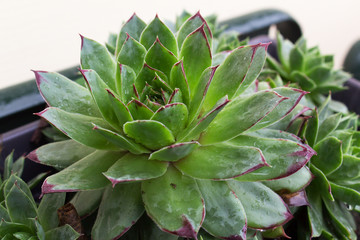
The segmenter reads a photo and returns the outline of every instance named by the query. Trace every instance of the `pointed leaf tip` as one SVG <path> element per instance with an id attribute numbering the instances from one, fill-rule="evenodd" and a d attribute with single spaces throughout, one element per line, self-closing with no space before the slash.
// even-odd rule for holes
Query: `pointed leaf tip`
<path id="1" fill-rule="evenodd" d="M 34 162 L 39 163 L 41 163 L 39 159 L 38 158 L 37 153 L 36 155 L 36 150 L 35 150 L 31 152 L 25 157 L 27 158 Z"/>

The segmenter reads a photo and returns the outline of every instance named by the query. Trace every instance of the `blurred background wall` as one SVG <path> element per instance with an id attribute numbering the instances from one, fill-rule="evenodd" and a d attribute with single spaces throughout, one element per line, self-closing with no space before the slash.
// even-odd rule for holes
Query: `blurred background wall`
<path id="1" fill-rule="evenodd" d="M 220 21 L 228 19 L 258 10 L 269 8 L 282 10 L 293 16 L 299 23 L 306 38 L 309 46 L 320 45 L 322 53 L 335 54 L 335 63 L 337 67 L 341 67 L 346 53 L 353 43 L 360 38 L 360 0 L 352 0 L 333 1 L 325 0 L 305 0 L 299 1 L 287 0 L 256 0 L 252 1 L 234 0 L 181 0 L 177 1 L 163 0 L 142 1 L 138 0 L 89 0 L 85 1 L 73 0 L 52 1 L 48 0 L 16 0 L 10 1 L 0 0 L 0 88 L 1 88 L 34 78 L 30 69 L 39 70 L 58 71 L 79 64 L 80 48 L 80 38 L 78 33 L 101 42 L 106 42 L 109 32 L 118 32 L 123 21 L 126 21 L 135 11 L 144 21 L 150 22 L 157 12 L 161 19 L 173 20 L 185 9 L 193 14 L 199 10 L 204 15 L 217 14 Z"/>

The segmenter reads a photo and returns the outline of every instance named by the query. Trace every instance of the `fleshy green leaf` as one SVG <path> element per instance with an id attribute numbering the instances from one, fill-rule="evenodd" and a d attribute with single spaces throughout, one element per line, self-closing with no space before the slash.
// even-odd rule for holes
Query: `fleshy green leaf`
<path id="1" fill-rule="evenodd" d="M 19 188 L 23 191 L 33 204 L 35 207 L 36 205 L 32 195 L 31 191 L 28 185 L 19 177 L 13 174 L 12 174 L 6 182 L 3 183 L 5 184 L 3 189 L 4 197 L 5 197 L 9 194 L 11 190 L 15 185 Z"/>
<path id="2" fill-rule="evenodd" d="M 204 25 L 203 25 L 186 37 L 182 46 L 180 54 L 180 58 L 184 58 L 183 59 L 184 70 L 188 81 L 191 96 L 194 96 L 194 91 L 199 83 L 199 79 L 203 71 L 207 68 L 211 66 L 211 58 L 212 60 L 211 49 L 209 43 L 206 37 L 206 34 L 204 29 Z"/>
<path id="3" fill-rule="evenodd" d="M 97 151 L 75 163 L 69 167 L 47 178 L 44 182 L 42 186 L 42 193 L 63 192 L 69 192 L 83 190 L 93 190 L 103 188 L 109 184 L 108 180 L 104 177 L 102 173 L 108 170 L 118 159 L 122 157 L 123 153 L 106 151 Z"/>
<path id="4" fill-rule="evenodd" d="M 95 149 L 88 147 L 77 142 L 73 140 L 64 140 L 66 141 L 55 142 L 44 145 L 30 153 L 27 157 L 28 158 L 35 162 L 54 167 L 59 169 L 63 169 L 67 167 L 95 151 Z"/>
<path id="5" fill-rule="evenodd" d="M 75 208 L 79 216 L 82 217 L 89 215 L 97 209 L 101 201 L 104 191 L 104 189 L 97 189 L 99 190 L 83 191 L 77 192 L 70 202 Z"/>
<path id="6" fill-rule="evenodd" d="M 339 185 L 334 183 L 330 183 L 332 193 L 336 200 L 340 200 L 354 206 L 360 204 L 360 193 L 357 191 L 351 188 Z"/>
<path id="7" fill-rule="evenodd" d="M 183 101 L 186 106 L 189 106 L 190 100 L 190 91 L 185 72 L 182 60 L 173 65 L 173 66 L 170 73 L 170 85 L 173 89 L 178 88 L 180 89 L 182 95 Z"/>
<path id="8" fill-rule="evenodd" d="M 195 122 L 186 128 L 181 134 L 178 139 L 182 141 L 188 141 L 196 139 L 198 139 L 200 134 L 205 130 L 217 115 L 230 101 L 229 101 L 226 96 L 225 98 L 219 100 L 217 104 L 206 114 L 197 122 Z"/>
<path id="9" fill-rule="evenodd" d="M 137 41 L 128 34 L 127 33 L 127 37 L 119 53 L 117 60 L 122 64 L 123 64 L 127 65 L 133 69 L 137 75 L 142 68 L 145 60 L 146 50 L 144 46 L 143 46 Z"/>
<path id="10" fill-rule="evenodd" d="M 42 71 L 34 71 L 38 87 L 41 94 L 49 106 L 57 107 L 65 111 L 70 112 L 78 113 L 90 116 L 100 116 L 98 109 L 89 92 L 86 88 L 57 73 L 46 72 Z"/>
<path id="11" fill-rule="evenodd" d="M 104 174 L 112 183 L 114 185 L 118 183 L 124 182 L 145 180 L 162 176 L 166 172 L 168 165 L 168 163 L 156 161 L 148 161 L 148 155 L 136 155 L 128 153 L 117 161 L 113 166 L 108 169 Z"/>
<path id="12" fill-rule="evenodd" d="M 174 136 L 170 130 L 166 126 L 161 123 L 157 121 L 151 120 L 136 120 L 138 121 L 127 122 L 124 126 L 124 131 L 128 136 L 132 138 L 137 142 L 142 144 L 146 147 L 153 150 L 158 149 L 171 144 L 175 142 Z"/>
<path id="13" fill-rule="evenodd" d="M 331 201 L 334 201 L 334 198 L 331 192 L 331 188 L 330 183 L 324 174 L 321 170 L 315 167 L 315 165 L 310 165 L 310 169 L 312 173 L 313 173 L 315 177 L 311 185 L 312 186 L 315 188 L 319 195 L 323 196 L 322 197 L 327 199 Z"/>
<path id="14" fill-rule="evenodd" d="M 186 105 L 185 105 L 181 103 L 174 103 L 172 104 L 168 104 L 159 108 L 154 114 L 151 118 L 151 120 L 159 121 L 160 122 L 164 124 L 172 132 L 175 137 L 178 133 L 184 129 L 187 123 L 188 117 L 188 111 Z"/>
<path id="15" fill-rule="evenodd" d="M 161 177 L 143 182 L 142 185 L 143 200 L 145 204 L 145 208 L 148 214 L 159 226 L 162 230 L 184 237 L 196 239 L 197 232 L 198 232 L 204 217 L 205 211 L 202 198 L 196 183 L 192 178 L 183 175 L 173 167 L 170 166 L 166 174 Z"/>
<path id="16" fill-rule="evenodd" d="M 7 209 L 0 204 L 0 219 L 3 219 L 5 221 L 11 221 L 10 218 L 9 213 L 8 215 Z"/>
<path id="17" fill-rule="evenodd" d="M 295 108 L 302 98 L 307 92 L 302 91 L 302 90 L 290 88 L 280 87 L 281 88 L 277 88 L 271 89 L 286 98 L 288 98 L 281 102 L 280 102 L 278 106 L 272 111 L 267 115 L 258 123 L 252 128 L 251 127 L 250 131 L 255 131 L 261 129 L 274 123 L 282 119 L 286 116 Z"/>
<path id="18" fill-rule="evenodd" d="M 247 88 L 256 78 L 259 74 L 265 62 L 266 54 L 267 44 L 257 44 L 259 45 L 241 47 L 233 51 L 218 68 L 215 74 L 212 82 L 208 90 L 204 104 L 205 110 L 209 110 L 216 102 L 224 96 L 228 95 L 230 99 L 237 96 Z"/>
<path id="19" fill-rule="evenodd" d="M 107 240 L 116 239 L 122 236 L 140 217 L 144 211 L 141 195 L 141 187 L 140 183 L 127 183 L 125 184 L 119 184 L 113 188 L 109 187 L 106 189 L 98 211 L 97 217 L 94 225 L 92 229 L 92 238 L 95 240 Z"/>
<path id="20" fill-rule="evenodd" d="M 8 234 L 11 234 L 18 232 L 31 232 L 31 228 L 30 230 L 29 227 L 23 224 L 11 222 L 3 221 L 5 220 L 0 220 L 0 237 L 4 236 L 8 236 Z M 10 235 L 12 237 L 10 238 L 4 238 L 6 239 L 13 240 L 14 238 Z"/>
<path id="21" fill-rule="evenodd" d="M 291 79 L 293 79 L 293 81 L 297 82 L 301 88 L 307 91 L 311 91 L 315 89 L 317 87 L 315 82 L 311 79 L 305 74 L 302 72 L 297 71 L 293 71 L 290 76 Z"/>
<path id="22" fill-rule="evenodd" d="M 57 108 L 50 107 L 37 114 L 45 119 L 56 127 L 65 134 L 76 141 L 93 148 L 115 150 L 120 148 L 110 142 L 99 133 L 93 130 L 93 124 L 101 126 L 105 128 L 111 128 L 103 119 L 92 117 L 74 113 L 69 113 Z"/>
<path id="23" fill-rule="evenodd" d="M 58 220 L 57 210 L 65 204 L 65 200 L 66 194 L 64 193 L 54 193 L 50 194 L 46 194 L 42 199 L 40 204 L 38 208 L 38 214 L 39 220 L 44 231 L 47 231 L 57 227 L 59 224 L 59 218 Z"/>
<path id="24" fill-rule="evenodd" d="M 135 99 L 133 99 L 133 100 L 129 102 L 128 107 L 129 111 L 130 111 L 132 116 L 134 120 L 147 120 L 151 118 L 153 116 L 154 112 L 148 107 L 141 102 Z"/>
<path id="25" fill-rule="evenodd" d="M 116 55 L 117 57 L 122 47 L 124 42 L 126 39 L 128 34 L 137 41 L 139 41 L 141 33 L 146 26 L 146 23 L 144 22 L 134 13 L 131 17 L 122 27 L 119 34 L 116 45 Z"/>
<path id="26" fill-rule="evenodd" d="M 305 134 L 305 139 L 306 137 L 307 142 L 310 146 L 314 146 L 317 140 L 319 126 L 319 122 L 318 113 L 316 109 L 314 110 L 313 110 L 311 114 L 311 118 L 308 121 Z"/>
<path id="27" fill-rule="evenodd" d="M 262 91 L 249 96 L 244 96 L 238 97 L 231 102 L 221 111 L 210 125 L 207 130 L 202 136 L 200 143 L 203 144 L 211 144 L 228 140 L 237 136 L 243 132 L 251 128 L 273 110 L 281 102 L 285 99 L 285 98 L 273 91 Z"/>
<path id="28" fill-rule="evenodd" d="M 120 134 L 104 128 L 94 125 L 94 131 L 98 132 L 103 136 L 110 142 L 122 149 L 128 150 L 129 151 L 135 154 L 147 153 L 150 151 L 138 144 L 131 139 L 127 138 L 127 137 Z"/>
<path id="29" fill-rule="evenodd" d="M 116 116 L 117 117 L 117 121 L 119 124 L 121 126 L 128 121 L 132 121 L 133 119 L 129 110 L 127 106 L 121 101 L 108 89 L 106 89 L 108 93 L 108 95 Z"/>
<path id="30" fill-rule="evenodd" d="M 343 157 L 341 145 L 342 145 L 341 141 L 334 137 L 328 137 L 318 143 L 314 148 L 314 149 L 318 154 L 312 158 L 312 164 L 313 164 L 318 168 L 326 175 L 327 175 L 333 172 L 340 167 L 343 161 L 342 159 Z"/>
<path id="31" fill-rule="evenodd" d="M 116 87 L 117 91 L 119 94 L 122 102 L 127 103 L 133 98 L 139 98 L 137 90 L 135 84 L 136 79 L 136 75 L 133 69 L 128 66 L 121 64 L 120 63 L 116 70 Z"/>
<path id="32" fill-rule="evenodd" d="M 296 46 L 290 51 L 289 60 L 290 68 L 293 70 L 299 70 L 299 71 L 303 70 L 305 59 L 305 57 L 303 53 L 300 49 L 300 48 Z"/>
<path id="33" fill-rule="evenodd" d="M 143 91 L 146 84 L 146 83 L 150 83 L 155 78 L 155 74 L 157 74 L 162 79 L 166 81 L 164 82 L 167 82 L 167 78 L 165 74 L 159 70 L 151 67 L 147 64 L 145 63 L 143 67 L 139 73 L 135 81 L 136 89 L 140 92 L 142 92 Z"/>
<path id="34" fill-rule="evenodd" d="M 95 71 L 111 90 L 116 91 L 115 84 L 115 74 L 116 66 L 115 62 L 113 58 L 106 48 L 106 47 L 95 41 L 82 36 L 81 59 L 81 69 L 91 69 Z"/>
<path id="35" fill-rule="evenodd" d="M 258 148 L 245 146 L 239 146 L 223 143 L 200 147 L 195 150 L 186 157 L 175 163 L 175 166 L 182 172 L 192 177 L 202 179 L 227 179 L 236 177 L 253 171 L 267 165 L 261 152 Z"/>
<path id="36" fill-rule="evenodd" d="M 46 232 L 45 233 L 45 239 L 58 240 L 65 240 L 63 239 L 72 240 L 76 240 L 81 235 L 75 231 L 72 227 L 67 224 L 66 225 L 56 228 L 53 229 Z"/>
<path id="37" fill-rule="evenodd" d="M 204 31 L 206 34 L 207 39 L 211 45 L 212 38 L 212 34 L 210 29 L 207 23 L 203 17 L 201 16 L 200 12 L 197 12 L 196 14 L 189 18 L 182 25 L 177 34 L 177 40 L 179 47 L 180 50 L 181 48 L 183 43 L 187 36 L 200 27 L 204 24 Z"/>
<path id="38" fill-rule="evenodd" d="M 293 174 L 287 177 L 273 180 L 265 181 L 262 183 L 274 191 L 278 192 L 280 191 L 284 191 L 290 193 L 298 192 L 299 191 L 309 185 L 313 178 L 314 177 L 310 171 L 305 165 L 304 167 L 299 170 Z"/>
<path id="39" fill-rule="evenodd" d="M 150 154 L 149 160 L 170 161 L 176 161 L 185 157 L 197 148 L 198 148 L 200 144 L 198 142 L 194 141 L 192 142 L 183 142 L 174 144 L 163 148 Z"/>
<path id="40" fill-rule="evenodd" d="M 294 46 L 288 39 L 284 40 L 283 36 L 279 33 L 277 35 L 277 52 L 281 63 L 284 67 L 287 72 L 290 70 L 289 62 L 290 56 L 290 52 Z"/>
<path id="41" fill-rule="evenodd" d="M 21 223 L 27 225 L 29 224 L 29 218 L 35 218 L 37 215 L 37 211 L 35 203 L 34 205 L 34 200 L 27 195 L 18 185 L 16 181 L 15 183 L 12 187 L 8 193 L 5 198 L 6 207 L 8 211 L 10 217 L 12 221 L 13 222 L 17 223 Z"/>
<path id="42" fill-rule="evenodd" d="M 254 181 L 274 179 L 288 176 L 294 173 L 303 167 L 314 154 L 315 152 L 305 145 L 285 139 L 280 139 L 257 136 L 241 135 L 230 141 L 230 142 L 240 146 L 251 146 L 258 147 L 262 152 L 267 162 L 272 167 L 266 167 L 253 171 L 255 172 L 238 177 L 237 180 L 242 181 Z"/>
<path id="43" fill-rule="evenodd" d="M 163 45 L 175 55 L 177 55 L 177 49 L 178 47 L 174 35 L 168 27 L 161 21 L 157 15 L 156 16 L 153 21 L 149 24 L 147 26 L 143 31 L 140 37 L 140 43 L 146 47 L 148 49 L 152 46 L 156 39 L 156 38 L 160 38 L 159 39 Z"/>
<path id="44" fill-rule="evenodd" d="M 246 239 L 246 229 L 247 231 L 246 215 L 245 211 L 239 199 L 232 191 L 229 187 L 226 182 L 206 180 L 198 180 L 197 183 L 204 199 L 206 212 L 204 222 L 202 226 L 206 231 L 219 238 L 224 239 Z"/>
<path id="45" fill-rule="evenodd" d="M 235 193 L 240 200 L 244 208 L 246 213 L 248 226 L 252 228 L 256 228 L 267 229 L 276 227 L 281 225 L 288 221 L 293 217 L 291 213 L 281 198 L 274 192 L 271 189 L 260 183 L 254 182 L 239 182 L 235 180 L 227 181 L 230 187 Z"/>
<path id="46" fill-rule="evenodd" d="M 163 72 L 169 79 L 170 77 L 170 73 L 171 69 L 173 66 L 177 61 L 177 59 L 175 55 L 170 51 L 160 42 L 159 38 L 156 38 L 156 39 L 153 45 L 149 48 L 145 58 L 146 63 L 150 65 L 150 66 Z"/>
<path id="47" fill-rule="evenodd" d="M 116 129 L 120 129 L 122 122 L 119 122 L 117 116 L 113 107 L 112 106 L 111 100 L 108 95 L 110 94 L 107 92 L 111 90 L 106 91 L 109 89 L 109 88 L 96 72 L 92 70 L 80 70 L 83 75 L 90 90 L 99 109 L 103 117 L 112 127 Z"/>
<path id="48" fill-rule="evenodd" d="M 340 122 L 341 118 L 341 114 L 339 113 L 330 116 L 324 120 L 321 124 L 319 128 L 318 135 L 318 139 L 321 140 L 323 139 L 336 129 Z"/>
<path id="49" fill-rule="evenodd" d="M 12 151 L 6 158 L 4 162 L 4 169 L 3 176 L 4 180 L 9 178 L 11 175 L 13 163 L 13 159 L 14 151 Z"/>

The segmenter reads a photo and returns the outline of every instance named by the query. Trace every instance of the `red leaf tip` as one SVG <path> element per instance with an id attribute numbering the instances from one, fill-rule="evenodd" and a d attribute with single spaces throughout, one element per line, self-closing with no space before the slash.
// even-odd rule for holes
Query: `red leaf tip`
<path id="1" fill-rule="evenodd" d="M 35 150 L 31 152 L 25 157 L 27 158 L 34 162 L 39 163 L 41 163 L 39 159 L 38 158 L 37 153 L 36 155 L 36 150 Z"/>
<path id="2" fill-rule="evenodd" d="M 192 238 L 196 240 L 198 240 L 197 236 L 197 232 L 194 229 L 191 223 L 186 216 L 183 215 L 182 217 L 183 219 L 183 226 L 179 229 L 174 231 L 170 231 L 166 229 L 162 229 L 163 231 L 171 233 L 185 238 Z"/>

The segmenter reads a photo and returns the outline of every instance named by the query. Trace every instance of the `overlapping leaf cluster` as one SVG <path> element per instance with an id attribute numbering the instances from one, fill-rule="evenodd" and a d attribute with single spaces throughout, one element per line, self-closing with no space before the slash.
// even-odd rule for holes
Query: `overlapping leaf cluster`
<path id="1" fill-rule="evenodd" d="M 305 39 L 301 38 L 294 44 L 288 40 L 283 38 L 279 33 L 277 36 L 277 53 L 279 61 L 278 63 L 274 58 L 270 57 L 267 58 L 267 62 L 269 67 L 277 72 L 283 79 L 286 82 L 296 83 L 303 90 L 310 92 L 307 96 L 317 107 L 325 101 L 325 97 L 321 94 L 327 94 L 330 92 L 336 92 L 344 89 L 343 83 L 350 78 L 349 74 L 341 70 L 335 70 L 334 67 L 333 55 L 322 55 L 318 47 L 314 47 L 308 48 Z"/>
<path id="2" fill-rule="evenodd" d="M 6 240 L 20 240 L 24 239 L 33 240 L 44 240 L 65 239 L 74 240 L 80 236 L 73 228 L 68 225 L 58 227 L 59 223 L 57 213 L 57 209 L 64 205 L 65 199 L 65 193 L 55 193 L 44 196 L 39 206 L 35 202 L 28 186 L 22 179 L 13 174 L 5 181 L 3 183 L 1 187 L 0 200 L 1 201 L 0 208 L 0 238 Z"/>
<path id="3" fill-rule="evenodd" d="M 35 70 L 36 79 L 40 92 L 50 107 L 38 114 L 72 139 L 48 144 L 32 152 L 28 157 L 37 162 L 55 167 L 61 171 L 47 178 L 42 187 L 43 194 L 58 192 L 78 192 L 73 200 L 81 215 L 89 214 L 99 206 L 97 218 L 92 230 L 92 239 L 114 239 L 123 236 L 145 212 L 155 223 L 151 231 L 159 232 L 164 231 L 162 239 L 176 239 L 177 236 L 196 239 L 201 228 L 211 235 L 223 239 L 244 239 L 253 237 L 257 230 L 272 229 L 280 226 L 292 218 L 288 206 L 275 191 L 271 181 L 294 174 L 305 165 L 315 152 L 293 135 L 285 132 L 266 128 L 282 119 L 292 111 L 306 92 L 300 90 L 284 87 L 261 91 L 249 91 L 265 63 L 267 44 L 239 47 L 225 53 L 220 65 L 214 66 L 211 30 L 199 12 L 185 21 L 175 36 L 157 16 L 147 25 L 134 14 L 124 25 L 116 39 L 116 45 L 112 55 L 104 45 L 82 36 L 81 59 L 81 72 L 86 82 L 85 88 L 59 74 Z M 296 192 L 302 189 L 308 182 L 302 182 L 292 189 Z M 87 204 L 81 207 L 80 199 L 87 199 Z"/>

